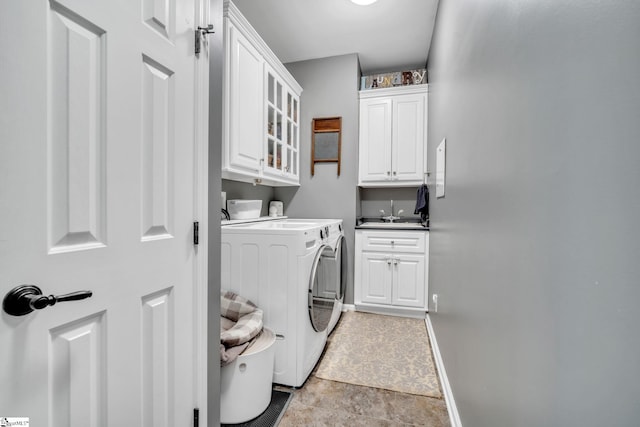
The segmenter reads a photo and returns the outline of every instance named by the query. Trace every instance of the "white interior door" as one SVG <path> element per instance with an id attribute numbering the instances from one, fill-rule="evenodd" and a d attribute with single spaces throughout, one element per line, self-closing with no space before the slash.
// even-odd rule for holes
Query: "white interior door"
<path id="1" fill-rule="evenodd" d="M 0 315 L 0 416 L 29 417 L 32 426 L 189 426 L 195 401 L 194 267 L 196 260 L 191 237 L 194 217 L 194 67 L 193 42 L 194 0 L 54 0 L 28 1 L 8 0 L 0 3 L 0 199 L 0 299 L 16 285 L 37 284 L 46 295 L 60 295 L 90 289 L 94 296 L 81 301 L 64 302 L 23 316 Z"/>

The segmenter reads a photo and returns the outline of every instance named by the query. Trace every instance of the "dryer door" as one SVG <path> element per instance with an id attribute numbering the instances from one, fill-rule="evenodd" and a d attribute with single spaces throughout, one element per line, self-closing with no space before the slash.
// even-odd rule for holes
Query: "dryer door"
<path id="1" fill-rule="evenodd" d="M 326 273 L 325 264 L 334 258 L 334 252 L 332 248 L 326 245 L 322 245 L 317 252 L 312 266 L 309 284 L 308 301 L 309 314 L 311 323 L 315 331 L 322 332 L 327 330 L 335 302 L 335 298 L 326 298 L 320 295 L 320 289 L 326 289 L 329 280 L 335 275 Z"/>
<path id="2" fill-rule="evenodd" d="M 345 291 L 346 291 L 347 280 L 348 270 L 348 266 L 347 245 L 343 235 L 341 235 L 336 245 L 336 252 L 335 256 L 336 262 L 336 268 L 338 269 L 337 276 L 338 283 L 337 283 L 335 299 L 341 302 L 343 301 Z"/>

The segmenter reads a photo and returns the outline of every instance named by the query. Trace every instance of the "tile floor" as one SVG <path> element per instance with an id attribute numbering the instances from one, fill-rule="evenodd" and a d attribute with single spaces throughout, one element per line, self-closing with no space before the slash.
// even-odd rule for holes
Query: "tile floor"
<path id="1" fill-rule="evenodd" d="M 280 389 L 293 392 L 293 396 L 285 413 L 277 427 L 322 426 L 364 426 L 368 427 L 387 426 L 409 426 L 414 425 L 434 427 L 451 426 L 444 399 L 439 399 L 326 380 L 315 377 L 312 373 L 300 389 L 275 386 Z"/>

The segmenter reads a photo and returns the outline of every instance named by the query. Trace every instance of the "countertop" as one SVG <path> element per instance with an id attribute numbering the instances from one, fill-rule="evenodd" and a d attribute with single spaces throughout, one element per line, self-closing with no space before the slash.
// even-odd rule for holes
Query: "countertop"
<path id="1" fill-rule="evenodd" d="M 221 226 L 239 224 L 244 223 L 259 222 L 264 221 L 279 220 L 289 218 L 286 216 L 278 216 L 274 217 L 270 216 L 262 216 L 262 217 L 250 219 L 228 220 L 221 220 Z"/>
<path id="2" fill-rule="evenodd" d="M 413 217 L 401 218 L 392 222 L 387 222 L 378 217 L 376 218 L 370 218 L 365 217 L 361 218 L 357 218 L 355 229 L 380 230 L 391 230 L 414 231 L 429 231 L 429 221 L 423 222 L 418 218 Z"/>

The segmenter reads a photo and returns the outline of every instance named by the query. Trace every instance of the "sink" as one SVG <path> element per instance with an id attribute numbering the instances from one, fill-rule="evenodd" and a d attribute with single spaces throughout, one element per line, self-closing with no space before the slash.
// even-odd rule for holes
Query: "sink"
<path id="1" fill-rule="evenodd" d="M 421 223 L 417 222 L 381 222 L 364 222 L 359 225 L 359 227 L 364 228 L 389 229 L 422 229 L 426 228 Z"/>

